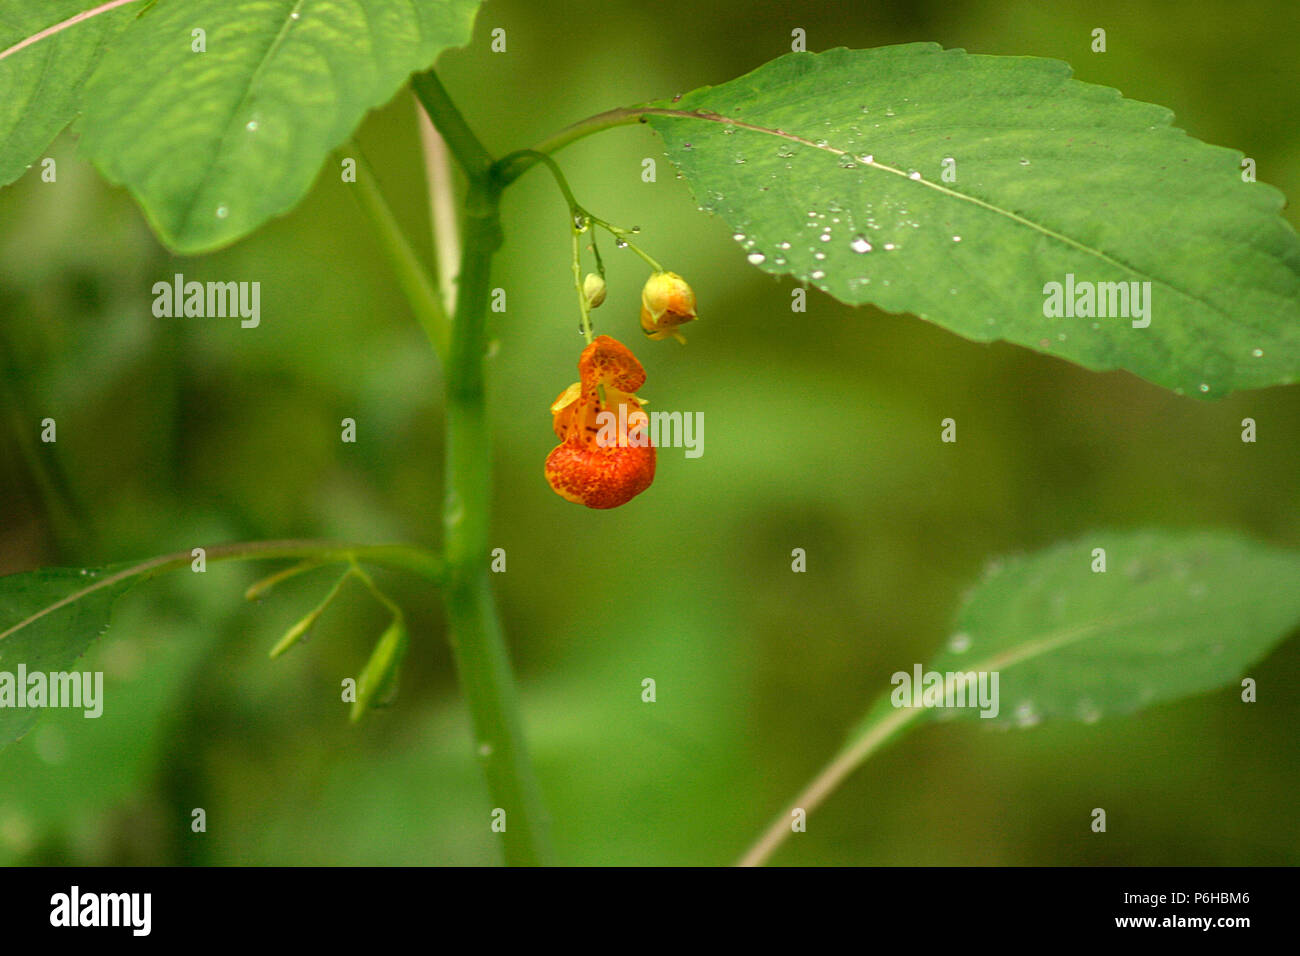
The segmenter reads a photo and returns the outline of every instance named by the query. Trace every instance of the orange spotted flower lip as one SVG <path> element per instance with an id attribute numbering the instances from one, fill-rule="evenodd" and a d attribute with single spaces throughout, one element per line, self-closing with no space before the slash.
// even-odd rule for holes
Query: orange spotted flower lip
<path id="1" fill-rule="evenodd" d="M 579 361 L 580 380 L 564 391 L 551 406 L 554 429 L 561 442 L 547 457 L 545 471 L 550 487 L 567 500 L 596 509 L 609 509 L 625 503 L 649 487 L 655 475 L 656 453 L 648 438 L 648 419 L 634 391 L 646 382 L 644 369 L 628 348 L 610 337 L 602 334 L 584 349 Z"/>

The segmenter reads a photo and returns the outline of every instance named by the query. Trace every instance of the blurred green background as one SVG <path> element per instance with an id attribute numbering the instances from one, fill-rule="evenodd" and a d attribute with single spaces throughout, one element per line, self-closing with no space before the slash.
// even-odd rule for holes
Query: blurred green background
<path id="1" fill-rule="evenodd" d="M 508 291 L 491 369 L 497 469 L 494 543 L 508 552 L 508 572 L 495 577 L 560 861 L 575 864 L 722 864 L 732 861 L 833 752 L 894 671 L 928 659 L 942 644 L 960 596 L 990 558 L 1108 526 L 1224 527 L 1300 547 L 1300 388 L 1238 394 L 1218 404 L 1178 398 L 1125 374 L 1094 374 L 1012 346 L 972 344 L 914 318 L 846 308 L 813 291 L 806 314 L 790 313 L 790 285 L 751 270 L 725 223 L 700 214 L 649 130 L 632 126 L 578 143 L 559 156 L 582 203 L 610 221 L 641 227 L 645 248 L 695 285 L 702 315 L 687 347 L 642 341 L 635 316 L 644 266 L 607 246 L 611 291 L 597 328 L 635 345 L 654 407 L 705 412 L 704 457 L 662 450 L 655 486 L 627 507 L 601 514 L 563 502 L 546 486 L 541 464 L 553 444 L 548 404 L 575 376 L 579 348 L 564 204 L 540 169 L 509 191 L 495 284 Z M 95 565 L 230 540 L 307 536 L 437 543 L 442 479 L 440 376 L 361 213 L 330 165 L 303 206 L 230 250 L 184 261 L 162 251 L 126 194 L 103 185 L 66 134 L 55 143 L 57 185 L 30 174 L 0 195 L 0 574 L 47 564 Z M 109 697 L 101 720 L 55 712 L 0 756 L 0 863 L 481 864 L 497 860 L 486 800 L 452 670 L 437 595 L 410 578 L 380 577 L 408 609 L 414 641 L 396 706 L 353 728 L 337 695 L 385 624 L 381 608 L 351 584 L 308 645 L 271 664 L 266 649 L 333 581 L 318 571 L 249 606 L 240 592 L 272 564 L 175 575 L 134 591 L 82 666 L 105 670 Z M 1300 10 L 1292 0 L 1241 6 L 1215 3 L 671 2 L 491 0 L 480 13 L 472 46 L 443 56 L 439 72 L 490 149 L 505 153 L 597 111 L 724 81 L 789 50 L 791 29 L 806 29 L 810 49 L 930 40 L 979 52 L 1065 58 L 1079 77 L 1176 110 L 1182 129 L 1256 158 L 1259 178 L 1300 196 L 1300 87 L 1293 81 Z M 971 724 L 921 727 L 858 771 L 775 859 L 788 864 L 1294 864 L 1300 861 L 1297 814 L 1300 642 L 1293 639 L 1255 668 L 1261 699 L 1244 707 L 1232 688 L 1123 719 L 999 734 Z M 358 136 L 411 234 L 428 239 L 413 101 L 406 91 L 366 121 Z M 154 319 L 150 286 L 178 271 L 188 278 L 261 281 L 262 327 L 243 331 L 233 319 Z M 57 445 L 36 441 L 44 416 L 58 419 Z M 958 444 L 939 443 L 940 419 L 958 420 Z M 358 421 L 357 444 L 339 443 L 341 418 Z M 1109 833 L 1091 833 L 1089 812 L 1107 808 Z M 1239 441 L 1244 416 L 1259 422 L 1258 444 Z M 1107 29 L 1108 53 L 1090 53 L 1090 30 Z M 642 158 L 659 158 L 658 182 L 641 182 Z M 191 808 L 206 808 L 208 832 L 190 833 Z M 640 702 L 642 678 L 657 679 L 658 703 Z M 790 573 L 794 547 L 807 549 L 808 573 Z M 506 28 L 508 52 L 489 52 L 494 27 Z"/>

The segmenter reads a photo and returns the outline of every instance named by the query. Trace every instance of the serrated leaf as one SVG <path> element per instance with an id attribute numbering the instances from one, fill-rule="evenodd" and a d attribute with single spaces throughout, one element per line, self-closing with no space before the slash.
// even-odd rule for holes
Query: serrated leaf
<path id="1" fill-rule="evenodd" d="M 0 676 L 0 680 L 12 679 L 16 684 L 21 667 L 26 674 L 72 671 L 74 663 L 109 626 L 113 604 L 157 567 L 151 563 L 88 569 L 51 568 L 0 577 Z M 44 714 L 41 708 L 16 706 L 16 701 L 0 706 L 0 749 L 22 736 Z"/>
<path id="2" fill-rule="evenodd" d="M 300 202 L 332 150 L 346 140 L 368 111 L 388 101 L 411 72 L 430 66 L 444 49 L 468 42 L 479 0 L 194 0 L 184 3 L 163 1 L 138 18 L 122 35 L 87 85 L 85 114 L 79 124 L 83 149 L 110 180 L 126 186 L 139 202 L 162 241 L 177 252 L 194 254 L 232 243 Z M 193 31 L 203 29 L 206 52 L 193 52 Z"/>
<path id="3" fill-rule="evenodd" d="M 135 14 L 134 4 L 88 18 L 19 49 L 14 47 L 95 6 L 90 0 L 23 0 L 5 4 L 0 11 L 0 54 L 12 51 L 0 61 L 0 187 L 20 177 L 75 115 L 80 105 L 82 86 L 100 60 L 106 45 Z"/>
<path id="4" fill-rule="evenodd" d="M 1300 624 L 1300 555 L 1225 534 L 1146 532 L 1117 534 L 1101 533 L 999 565 L 966 599 L 947 647 L 928 667 L 937 672 L 998 671 L 1001 703 L 995 722 L 1029 726 L 1044 718 L 1071 718 L 1090 722 L 1107 715 L 1129 713 L 1154 703 L 1212 690 L 1233 682 Z M 1093 572 L 1094 548 L 1105 549 L 1106 572 Z M 961 707 L 957 714 L 972 717 L 980 711 Z"/>
<path id="5" fill-rule="evenodd" d="M 1241 152 L 1200 143 L 1173 126 L 1165 108 L 1122 98 L 1118 91 L 1070 79 L 1069 65 L 1046 59 L 973 55 L 927 43 L 871 49 L 789 54 L 731 82 L 686 94 L 645 114 L 703 207 L 729 222 L 753 263 L 766 271 L 803 278 L 843 302 L 914 314 L 977 341 L 1006 340 L 1098 370 L 1125 369 L 1175 391 L 1204 397 L 1300 380 L 1300 239 L 1280 214 L 1284 196 L 1270 185 L 1242 182 Z M 1083 283 L 1150 283 L 1149 326 L 1130 301 L 1127 315 L 1048 318 L 1046 284 Z"/>

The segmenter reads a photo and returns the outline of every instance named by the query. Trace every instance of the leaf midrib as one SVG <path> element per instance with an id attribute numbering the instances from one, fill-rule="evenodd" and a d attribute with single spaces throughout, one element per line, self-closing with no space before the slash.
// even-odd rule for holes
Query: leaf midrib
<path id="1" fill-rule="evenodd" d="M 709 111 L 704 112 L 650 107 L 642 107 L 639 111 L 645 114 L 710 121 L 769 135 L 838 156 L 848 156 L 860 165 L 876 168 L 897 175 L 910 182 L 929 187 L 954 199 L 965 201 L 1038 232 L 1043 236 L 1065 244 L 1131 274 L 1151 281 L 1175 294 L 1199 303 L 1230 322 L 1234 321 L 1232 316 L 1219 306 L 1195 293 L 1181 288 L 1169 280 L 1126 263 L 1104 252 L 1047 227 L 1017 213 L 926 179 L 913 179 L 901 169 L 876 162 L 871 152 L 872 162 L 865 163 L 851 151 L 838 148 L 827 143 L 823 145 L 793 133 L 740 120 Z"/>

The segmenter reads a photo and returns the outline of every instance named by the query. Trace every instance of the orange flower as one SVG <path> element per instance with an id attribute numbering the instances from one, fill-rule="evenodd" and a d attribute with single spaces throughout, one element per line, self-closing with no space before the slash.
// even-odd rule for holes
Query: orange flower
<path id="1" fill-rule="evenodd" d="M 676 331 L 677 327 L 697 319 L 695 294 L 689 285 L 678 275 L 672 272 L 656 272 L 651 275 L 643 287 L 642 296 L 641 323 L 643 330 L 649 338 L 659 340 L 671 336 L 684 343 L 685 339 Z"/>
<path id="2" fill-rule="evenodd" d="M 581 380 L 564 391 L 551 406 L 554 429 L 561 442 L 547 457 L 545 471 L 550 487 L 566 499 L 598 510 L 621 506 L 651 485 L 655 474 L 656 452 L 649 439 L 649 420 L 634 392 L 646 381 L 644 369 L 628 348 L 610 337 L 602 334 L 583 350 L 578 365 Z"/>

